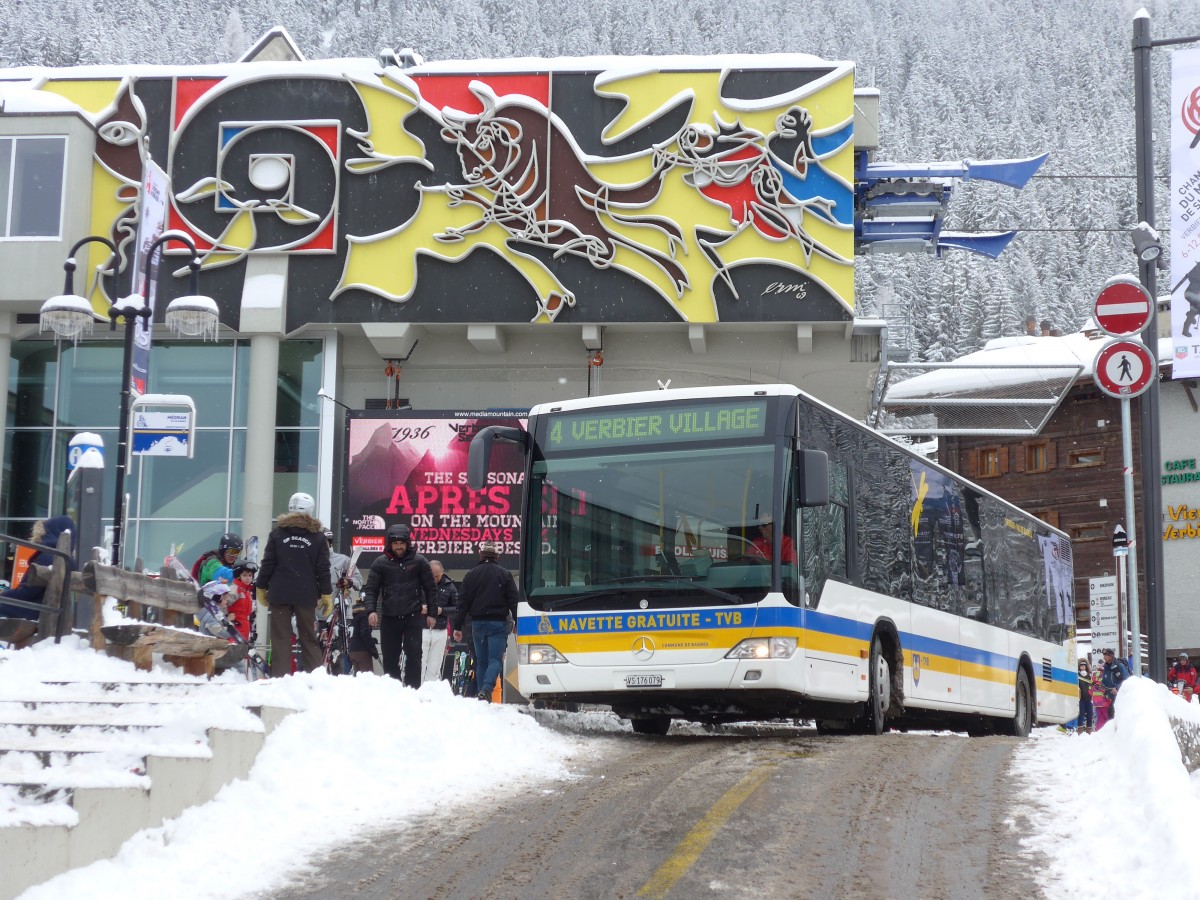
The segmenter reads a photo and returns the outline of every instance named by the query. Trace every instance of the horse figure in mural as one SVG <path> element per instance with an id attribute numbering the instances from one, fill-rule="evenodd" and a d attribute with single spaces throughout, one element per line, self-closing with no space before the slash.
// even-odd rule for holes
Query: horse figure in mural
<path id="1" fill-rule="evenodd" d="M 444 193 L 452 209 L 469 203 L 482 211 L 478 218 L 464 225 L 448 227 L 433 237 L 442 243 L 460 242 L 494 225 L 503 230 L 505 243 L 514 253 L 545 248 L 556 258 L 569 254 L 583 258 L 596 268 L 607 268 L 617 261 L 618 251 L 623 249 L 654 265 L 668 277 L 676 299 L 690 285 L 687 273 L 674 258 L 683 243 L 682 229 L 672 220 L 639 211 L 659 199 L 666 160 L 639 186 L 614 187 L 598 181 L 558 120 L 543 110 L 517 101 L 498 102 L 491 90 L 480 83 L 471 86 L 485 108 L 477 115 L 456 115 L 444 109 L 441 137 L 456 148 L 464 181 L 429 189 Z M 616 226 L 650 229 L 666 241 L 663 251 L 620 232 Z M 546 298 L 540 311 L 553 319 L 560 301 L 573 306 L 575 297 L 566 288 L 557 296 Z"/>

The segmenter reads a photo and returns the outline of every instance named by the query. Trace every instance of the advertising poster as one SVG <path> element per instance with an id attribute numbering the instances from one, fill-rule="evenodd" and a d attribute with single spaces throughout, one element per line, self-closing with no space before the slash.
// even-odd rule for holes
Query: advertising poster
<path id="1" fill-rule="evenodd" d="M 1171 233 L 1170 252 L 1171 332 L 1173 347 L 1173 379 L 1200 377 L 1200 49 L 1187 49 L 1172 52 L 1171 159 Z"/>
<path id="2" fill-rule="evenodd" d="M 367 566 L 383 549 L 387 527 L 398 523 L 411 526 L 416 549 L 430 560 L 439 559 L 448 572 L 462 572 L 478 563 L 478 546 L 483 541 L 495 541 L 500 547 L 500 564 L 516 572 L 521 544 L 520 513 L 524 487 L 524 451 L 516 443 L 498 441 L 493 444 L 488 485 L 476 492 L 467 485 L 467 465 L 470 440 L 482 428 L 493 424 L 527 429 L 526 411 L 371 411 L 352 411 L 347 417 L 346 468 L 343 480 L 343 524 L 352 548 L 363 550 L 360 565 Z"/>

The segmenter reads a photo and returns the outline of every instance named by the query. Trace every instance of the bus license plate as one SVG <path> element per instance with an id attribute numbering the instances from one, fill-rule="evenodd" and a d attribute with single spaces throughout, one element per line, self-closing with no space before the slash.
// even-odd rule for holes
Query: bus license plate
<path id="1" fill-rule="evenodd" d="M 664 676 L 661 674 L 635 674 L 625 676 L 625 683 L 627 687 L 661 687 L 664 682 Z"/>

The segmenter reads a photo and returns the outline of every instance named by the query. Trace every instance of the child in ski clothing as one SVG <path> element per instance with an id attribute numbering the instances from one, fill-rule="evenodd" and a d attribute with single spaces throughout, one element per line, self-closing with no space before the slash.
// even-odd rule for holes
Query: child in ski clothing
<path id="1" fill-rule="evenodd" d="M 232 570 L 234 578 L 232 586 L 234 590 L 228 608 L 228 616 L 238 632 L 244 639 L 249 640 L 253 611 L 253 582 L 258 568 L 256 564 L 251 562 L 242 562 L 234 566 Z"/>
<path id="2" fill-rule="evenodd" d="M 1079 698 L 1079 709 L 1076 730 L 1081 731 L 1091 732 L 1095 725 L 1095 712 L 1092 700 L 1092 680 L 1087 660 L 1080 660 L 1078 664 Z"/>
<path id="3" fill-rule="evenodd" d="M 1109 718 L 1109 702 L 1102 681 L 1102 669 L 1098 666 L 1092 671 L 1091 693 L 1096 722 L 1094 728 L 1097 731 L 1105 725 Z"/>

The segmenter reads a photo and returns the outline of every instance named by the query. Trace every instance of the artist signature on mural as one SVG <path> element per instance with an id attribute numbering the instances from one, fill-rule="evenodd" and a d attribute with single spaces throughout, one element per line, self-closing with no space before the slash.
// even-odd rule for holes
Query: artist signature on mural
<path id="1" fill-rule="evenodd" d="M 799 300 L 803 300 L 806 296 L 807 290 L 807 285 L 790 283 L 773 282 L 768 285 L 760 292 L 760 296 L 775 295 L 790 295 Z"/>

